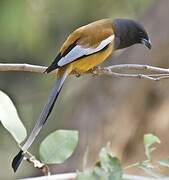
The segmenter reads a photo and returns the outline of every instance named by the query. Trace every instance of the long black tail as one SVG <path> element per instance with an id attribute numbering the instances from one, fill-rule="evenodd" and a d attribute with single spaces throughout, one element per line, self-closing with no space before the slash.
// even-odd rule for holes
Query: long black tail
<path id="1" fill-rule="evenodd" d="M 53 108 L 57 98 L 60 92 L 64 82 L 66 79 L 69 73 L 68 71 L 64 71 L 66 72 L 58 79 L 56 81 L 48 99 L 48 101 L 44 107 L 41 113 L 39 118 L 36 123 L 30 135 L 26 141 L 22 148 L 19 152 L 14 158 L 12 162 L 12 167 L 15 173 L 23 159 L 24 155 L 24 154 L 28 149 L 34 141 L 36 137 L 39 133 L 43 126 L 47 120 Z"/>

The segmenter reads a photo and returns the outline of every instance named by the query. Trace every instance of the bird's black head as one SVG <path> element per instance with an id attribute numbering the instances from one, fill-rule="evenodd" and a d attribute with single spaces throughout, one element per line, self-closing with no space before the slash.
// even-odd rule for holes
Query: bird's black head
<path id="1" fill-rule="evenodd" d="M 113 21 L 113 25 L 115 33 L 115 47 L 116 49 L 120 49 L 128 47 L 137 43 L 143 44 L 150 49 L 151 49 L 151 43 L 147 33 L 143 27 L 143 26 L 133 20 L 125 19 L 116 19 Z"/>

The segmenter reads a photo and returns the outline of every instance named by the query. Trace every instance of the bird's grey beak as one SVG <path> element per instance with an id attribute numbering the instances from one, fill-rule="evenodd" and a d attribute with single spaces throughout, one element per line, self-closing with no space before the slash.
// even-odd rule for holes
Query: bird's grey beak
<path id="1" fill-rule="evenodd" d="M 141 42 L 143 44 L 149 49 L 151 49 L 152 45 L 151 46 L 151 41 L 146 39 L 142 39 Z"/>

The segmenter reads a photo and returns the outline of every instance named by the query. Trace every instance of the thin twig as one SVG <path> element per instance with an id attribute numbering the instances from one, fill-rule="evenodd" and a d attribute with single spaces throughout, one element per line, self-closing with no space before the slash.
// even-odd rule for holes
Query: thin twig
<path id="1" fill-rule="evenodd" d="M 108 72 L 104 71 L 105 72 L 101 74 L 104 75 L 102 74 L 107 75 L 112 75 L 114 77 L 118 77 L 116 78 L 120 77 L 127 78 L 132 78 L 145 79 L 154 81 L 158 81 L 159 79 L 159 77 L 154 77 L 156 78 L 151 77 L 151 75 L 141 74 L 132 74 L 120 73 L 109 71 Z"/>
<path id="2" fill-rule="evenodd" d="M 153 72 L 160 73 L 164 73 L 169 74 L 169 69 L 167 68 L 161 68 L 149 65 L 133 64 L 121 64 L 117 65 L 113 65 L 108 67 L 112 70 L 147 70 Z"/>

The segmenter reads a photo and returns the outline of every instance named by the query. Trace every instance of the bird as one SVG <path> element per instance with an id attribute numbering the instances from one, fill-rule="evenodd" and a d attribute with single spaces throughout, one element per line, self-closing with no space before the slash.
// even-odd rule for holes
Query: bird
<path id="1" fill-rule="evenodd" d="M 57 78 L 54 84 L 53 88 L 43 109 L 33 129 L 25 143 L 21 148 L 19 152 L 14 158 L 12 162 L 12 167 L 15 173 L 23 159 L 25 154 L 34 141 L 37 136 L 47 120 L 53 108 L 59 94 L 67 77 L 72 74 L 74 75 L 78 74 L 82 74 L 96 67 L 107 59 L 113 52 L 117 50 L 126 48 L 131 46 L 135 44 L 141 44 L 145 45 L 149 49 L 151 49 L 151 42 L 147 32 L 143 26 L 138 22 L 132 19 L 123 19 L 119 18 L 112 20 L 108 18 L 106 19 L 101 19 L 80 27 L 73 31 L 67 38 L 61 47 L 57 55 L 54 59 L 52 63 L 47 68 L 44 73 L 49 73 L 53 71 L 57 70 Z"/>

